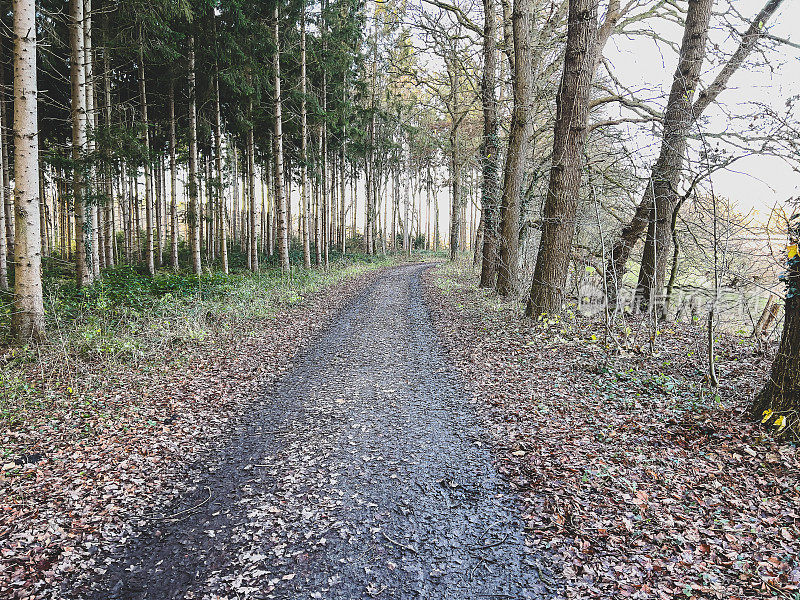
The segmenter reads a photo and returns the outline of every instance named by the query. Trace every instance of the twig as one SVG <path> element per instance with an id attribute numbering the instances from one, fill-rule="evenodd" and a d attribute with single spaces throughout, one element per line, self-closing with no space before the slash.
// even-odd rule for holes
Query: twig
<path id="1" fill-rule="evenodd" d="M 503 544 L 508 540 L 510 534 L 507 533 L 503 539 L 498 542 L 493 543 L 481 546 L 473 547 L 472 550 L 481 550 L 490 548 L 502 545 Z"/>
<path id="2" fill-rule="evenodd" d="M 401 548 L 412 552 L 415 554 L 419 553 L 417 549 L 409 545 L 405 545 L 393 539 L 382 530 L 381 532 L 384 538 L 391 543 Z"/>
<path id="3" fill-rule="evenodd" d="M 206 486 L 205 489 L 208 494 L 207 498 L 198 504 L 192 507 L 183 510 L 168 516 L 150 516 L 144 517 L 149 519 L 158 520 L 170 520 L 175 518 L 186 513 L 191 512 L 201 507 L 206 504 L 210 500 L 212 495 L 210 488 Z"/>

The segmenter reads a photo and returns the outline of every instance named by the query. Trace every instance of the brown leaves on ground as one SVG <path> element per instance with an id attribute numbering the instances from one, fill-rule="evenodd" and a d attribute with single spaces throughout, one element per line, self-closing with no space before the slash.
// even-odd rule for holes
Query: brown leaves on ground
<path id="1" fill-rule="evenodd" d="M 775 441 L 747 418 L 747 404 L 766 377 L 771 359 L 753 354 L 750 343 L 731 336 L 720 338 L 721 402 L 702 394 L 705 331 L 690 325 L 671 325 L 657 338 L 655 355 L 634 351 L 611 357 L 601 346 L 603 323 L 579 317 L 544 324 L 520 319 L 520 308 L 476 288 L 474 274 L 443 267 L 428 277 L 430 302 L 437 327 L 474 393 L 486 402 L 500 467 L 524 498 L 531 538 L 554 554 L 563 572 L 567 598 L 800 598 L 800 452 L 796 446 Z"/>
<path id="2" fill-rule="evenodd" d="M 146 371 L 118 364 L 111 370 L 102 364 L 82 363 L 82 380 L 94 382 L 80 398 L 66 398 L 60 404 L 27 414 L 24 427 L 0 430 L 0 446 L 12 451 L 0 463 L 0 597 L 9 599 L 60 598 L 59 584 L 102 546 L 125 535 L 129 515 L 152 514 L 189 485 L 180 476 L 189 461 L 202 461 L 225 431 L 225 425 L 241 400 L 251 399 L 258 390 L 289 368 L 292 357 L 339 308 L 376 277 L 374 272 L 333 286 L 270 318 L 241 321 L 232 329 L 222 328 L 193 347 L 177 347 Z"/>

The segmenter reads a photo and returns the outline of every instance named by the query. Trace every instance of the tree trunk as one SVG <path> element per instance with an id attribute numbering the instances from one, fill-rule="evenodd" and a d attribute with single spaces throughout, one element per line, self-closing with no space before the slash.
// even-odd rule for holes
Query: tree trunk
<path id="1" fill-rule="evenodd" d="M 664 127 L 661 151 L 652 174 L 653 201 L 649 210 L 648 225 L 636 294 L 640 298 L 642 307 L 651 307 L 659 315 L 663 307 L 663 295 L 666 265 L 671 247 L 670 223 L 673 212 L 678 201 L 677 189 L 681 176 L 689 131 L 693 124 L 692 99 L 698 83 L 706 49 L 706 43 L 713 0 L 691 0 L 689 4 L 679 60 L 669 97 L 664 119 Z"/>
<path id="2" fill-rule="evenodd" d="M 637 241 L 648 226 L 650 214 L 654 204 L 654 182 L 665 177 L 661 163 L 661 154 L 653 169 L 652 174 L 641 200 L 630 223 L 624 227 L 619 238 L 612 247 L 605 273 L 609 304 L 616 304 L 618 292 L 627 262 Z M 743 35 L 739 46 L 709 87 L 700 94 L 691 109 L 690 117 L 697 120 L 709 105 L 713 103 L 726 88 L 731 77 L 739 68 L 766 33 L 765 26 L 784 0 L 768 0 L 764 6 Z M 666 138 L 666 114 L 662 146 L 662 155 L 665 151 Z M 683 59 L 685 53 L 683 49 L 679 61 Z M 664 256 L 670 254 L 667 247 Z M 682 168 L 683 155 L 679 160 Z"/>
<path id="3" fill-rule="evenodd" d="M 188 78 L 189 120 L 189 205 L 187 213 L 187 219 L 189 226 L 190 241 L 192 258 L 193 272 L 199 276 L 202 272 L 200 238 L 198 185 L 197 178 L 197 122 L 195 64 L 195 44 L 194 35 L 190 34 L 189 41 Z"/>
<path id="4" fill-rule="evenodd" d="M 514 40 L 514 105 L 504 173 L 504 182 L 500 210 L 500 247 L 496 289 L 499 295 L 509 295 L 515 290 L 517 283 L 520 210 L 520 192 L 522 187 L 525 166 L 533 128 L 531 116 L 532 91 L 530 34 L 533 18 L 533 0 L 515 0 L 512 19 Z"/>
<path id="5" fill-rule="evenodd" d="M 6 246 L 0 249 L 6 253 L 7 260 L 13 261 L 13 249 L 15 233 L 14 216 L 14 206 L 15 200 L 11 188 L 9 165 L 9 137 L 6 91 L 5 63 L 2 59 L 2 52 L 0 52 L 0 136 L 2 140 L 0 151 L 0 163 L 2 167 L 2 185 L 4 189 L 4 202 L 3 207 L 6 232 Z"/>
<path id="6" fill-rule="evenodd" d="M 12 335 L 17 342 L 22 343 L 32 339 L 42 340 L 44 336 L 44 312 L 41 273 L 41 239 L 38 190 L 39 178 L 39 156 L 37 90 L 36 9 L 34 0 L 13 0 L 14 60 L 14 131 L 15 153 L 15 240 L 14 249 L 15 281 L 12 317 Z"/>
<path id="7" fill-rule="evenodd" d="M 5 188 L 0 180 L 0 290 L 5 291 L 9 289 L 8 276 L 8 250 L 6 223 L 5 198 Z M 4 137 L 0 134 L 0 153 L 5 141 Z M 0 95 L 0 102 L 2 102 L 2 95 Z M 63 253 L 63 243 L 61 247 Z"/>
<path id="8" fill-rule="evenodd" d="M 115 263 L 114 250 L 113 206 L 114 202 L 113 181 L 113 168 L 111 162 L 111 151 L 110 144 L 105 144 L 104 153 L 107 161 L 105 177 L 105 190 L 106 196 L 104 208 L 104 250 L 106 267 L 113 267 Z M 103 82 L 105 126 L 110 127 L 112 123 L 112 115 L 109 48 L 107 42 L 103 51 Z"/>
<path id="9" fill-rule="evenodd" d="M 170 80 L 169 93 L 169 153 L 170 175 L 170 201 L 171 265 L 174 271 L 179 270 L 178 244 L 179 232 L 177 210 L 177 177 L 176 154 L 176 131 L 174 81 Z"/>
<path id="10" fill-rule="evenodd" d="M 304 267 L 308 270 L 311 266 L 310 245 L 310 235 L 309 226 L 307 180 L 308 146 L 307 115 L 307 74 L 306 33 L 305 10 L 304 7 L 301 12 L 300 22 L 301 34 L 300 42 L 301 47 L 301 145 L 300 174 L 301 178 L 300 187 L 300 211 L 302 222 L 303 261 Z"/>
<path id="11" fill-rule="evenodd" d="M 460 208 L 461 182 L 460 171 L 457 160 L 458 134 L 457 125 L 451 129 L 450 140 L 450 169 L 451 185 L 450 236 L 449 243 L 450 249 L 449 256 L 451 261 L 455 260 L 459 249 L 460 219 L 459 212 Z"/>
<path id="12" fill-rule="evenodd" d="M 139 76 L 139 84 L 140 106 L 143 129 L 143 142 L 145 158 L 144 162 L 145 196 L 146 257 L 148 272 L 152 277 L 155 273 L 154 239 L 153 228 L 154 224 L 153 213 L 152 168 L 150 157 L 149 126 L 144 62 L 143 35 L 140 28 L 139 52 L 138 56 L 139 60 L 138 72 Z"/>
<path id="13" fill-rule="evenodd" d="M 75 218 L 76 258 L 76 285 L 80 288 L 93 282 L 93 270 L 91 265 L 92 251 L 91 228 L 91 217 L 86 196 L 85 167 L 87 138 L 86 125 L 86 84 L 85 73 L 83 15 L 84 9 L 83 0 L 71 0 L 70 36 L 71 50 L 71 79 L 72 155 L 74 163 L 73 176 L 73 194 Z"/>
<path id="14" fill-rule="evenodd" d="M 489 288 L 494 286 L 497 263 L 497 243 L 499 187 L 499 149 L 497 103 L 496 94 L 498 60 L 496 11 L 495 0 L 483 0 L 484 10 L 484 44 L 483 48 L 484 66 L 481 88 L 483 115 L 482 176 L 482 206 L 483 240 L 481 251 L 481 266 L 480 287 Z"/>
<path id="15" fill-rule="evenodd" d="M 248 149 L 248 192 L 250 203 L 249 208 L 250 214 L 249 225 L 250 229 L 249 234 L 250 269 L 256 273 L 259 269 L 258 249 L 257 206 L 255 195 L 255 160 L 254 129 L 252 125 L 248 129 L 247 137 Z M 253 107 L 251 99 L 249 112 L 252 120 Z"/>
<path id="16" fill-rule="evenodd" d="M 586 138 L 592 82 L 598 56 L 597 22 L 598 0 L 570 0 L 569 7 L 567 40 L 563 73 L 557 96 L 556 119 L 554 130 L 552 165 L 543 216 L 543 227 L 526 314 L 531 317 L 544 313 L 558 313 L 562 307 L 571 255 L 581 178 L 583 153 Z"/>
<path id="17" fill-rule="evenodd" d="M 786 275 L 787 293 L 785 303 L 785 316 L 783 332 L 778 352 L 773 363 L 770 376 L 764 387 L 753 402 L 752 411 L 754 417 L 779 427 L 778 419 L 784 419 L 788 428 L 796 438 L 800 432 L 800 422 L 797 417 L 800 412 L 800 255 L 795 253 L 788 261 L 788 270 Z M 796 250 L 800 238 L 800 214 L 795 214 L 790 221 L 790 240 Z"/>
<path id="18" fill-rule="evenodd" d="M 222 158 L 221 139 L 222 135 L 221 126 L 221 112 L 218 71 L 214 78 L 215 107 L 214 136 L 214 150 L 215 166 L 217 182 L 216 190 L 219 225 L 219 246 L 223 273 L 228 274 L 229 270 L 227 246 L 226 205 L 224 190 L 224 179 Z"/>
<path id="19" fill-rule="evenodd" d="M 96 123 L 92 38 L 92 5 L 91 0 L 84 0 L 84 17 L 83 21 L 84 47 L 83 57 L 85 62 L 84 67 L 85 79 L 87 134 L 87 151 L 89 155 L 93 154 L 95 147 L 93 136 L 89 134 L 94 131 Z M 95 193 L 96 173 L 90 163 L 86 169 L 87 176 L 86 187 L 88 198 L 87 206 L 89 223 L 91 228 L 91 266 L 93 278 L 97 279 L 100 275 L 100 251 L 99 218 Z"/>
<path id="20" fill-rule="evenodd" d="M 273 11 L 274 25 L 274 36 L 275 50 L 273 56 L 274 86 L 274 144 L 275 168 L 274 172 L 275 194 L 275 202 L 277 218 L 277 241 L 281 268 L 284 272 L 288 272 L 290 267 L 289 258 L 287 211 L 287 200 L 284 193 L 284 170 L 281 86 L 280 61 L 280 48 L 279 11 L 277 3 Z"/>

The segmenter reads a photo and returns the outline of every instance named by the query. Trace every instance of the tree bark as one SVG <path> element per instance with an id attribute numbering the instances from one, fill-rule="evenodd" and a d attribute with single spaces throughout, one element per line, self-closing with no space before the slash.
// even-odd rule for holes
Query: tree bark
<path id="1" fill-rule="evenodd" d="M 588 129 L 589 103 L 593 78 L 599 56 L 597 22 L 598 0 L 570 0 L 569 5 L 567 39 L 563 73 L 557 96 L 556 119 L 554 130 L 552 163 L 543 216 L 543 228 L 526 312 L 527 316 L 559 312 L 563 305 L 578 206 L 584 148 Z"/>
<path id="2" fill-rule="evenodd" d="M 84 32 L 83 28 L 84 10 L 83 0 L 71 0 L 70 24 L 71 64 L 71 99 L 73 175 L 73 194 L 75 218 L 76 260 L 76 284 L 79 288 L 93 283 L 93 270 L 91 264 L 92 253 L 91 222 L 86 195 L 85 166 L 87 140 L 86 123 L 86 89 L 84 47 Z"/>
<path id="3" fill-rule="evenodd" d="M 140 106 L 143 131 L 143 140 L 145 158 L 144 163 L 145 203 L 146 250 L 146 257 L 148 272 L 151 276 L 155 275 L 154 234 L 152 175 L 152 166 L 150 157 L 149 125 L 144 60 L 144 54 L 142 32 L 140 28 L 139 52 L 138 56 L 139 60 L 138 72 L 139 83 Z"/>
<path id="4" fill-rule="evenodd" d="M 481 90 L 483 114 L 482 179 L 482 206 L 483 242 L 481 250 L 481 264 L 480 287 L 489 288 L 494 287 L 497 264 L 497 247 L 499 199 L 499 148 L 497 102 L 496 93 L 498 60 L 496 10 L 495 0 L 483 0 L 484 10 L 484 45 L 483 49 L 484 65 Z"/>
<path id="5" fill-rule="evenodd" d="M 249 240 L 250 268 L 253 272 L 257 272 L 259 268 L 258 248 L 257 205 L 255 197 L 255 159 L 254 128 L 252 124 L 253 107 L 251 99 L 249 109 L 251 124 L 248 130 L 247 137 L 248 151 L 247 155 L 248 163 L 248 193 L 250 202 L 249 207 Z"/>
<path id="6" fill-rule="evenodd" d="M 171 229 L 171 265 L 174 271 L 179 270 L 178 244 L 179 232 L 177 210 L 177 176 L 176 153 L 176 130 L 174 82 L 170 80 L 169 93 L 169 153 L 170 175 L 170 215 Z"/>
<path id="7" fill-rule="evenodd" d="M 301 132 L 300 187 L 300 211 L 302 222 L 303 260 L 304 268 L 309 269 L 311 265 L 310 246 L 310 232 L 309 227 L 307 179 L 308 149 L 307 104 L 307 71 L 306 36 L 305 10 L 303 7 L 300 18 L 301 72 Z"/>
<path id="8" fill-rule="evenodd" d="M 224 179 L 222 157 L 221 139 L 222 135 L 221 124 L 221 113 L 218 68 L 217 66 L 217 71 L 214 78 L 215 107 L 214 128 L 214 154 L 217 183 L 216 189 L 218 217 L 219 221 L 219 246 L 223 273 L 229 274 L 228 254 L 227 247 L 226 204 L 224 189 Z"/>
<path id="9" fill-rule="evenodd" d="M 273 11 L 274 25 L 274 35 L 275 51 L 273 57 L 274 95 L 274 146 L 275 168 L 274 172 L 275 194 L 275 203 L 277 215 L 277 241 L 281 268 L 284 272 L 288 272 L 290 267 L 289 258 L 287 211 L 287 200 L 284 193 L 284 168 L 281 91 L 280 52 L 279 12 L 277 3 Z"/>
<path id="10" fill-rule="evenodd" d="M 92 5 L 91 0 L 84 0 L 84 17 L 83 22 L 84 44 L 84 51 L 83 55 L 84 61 L 86 104 L 87 153 L 91 156 L 95 148 L 95 143 L 90 134 L 95 128 L 96 122 L 94 76 L 93 63 L 92 32 Z M 98 207 L 94 190 L 96 182 L 96 173 L 90 162 L 86 169 L 87 176 L 86 187 L 89 200 L 87 205 L 88 217 L 91 229 L 91 266 L 93 278 L 97 279 L 100 275 L 100 237 Z"/>
<path id="11" fill-rule="evenodd" d="M 13 249 L 15 233 L 14 218 L 14 198 L 11 188 L 11 181 L 9 169 L 9 135 L 6 92 L 6 82 L 4 62 L 0 51 L 0 136 L 2 140 L 0 151 L 0 163 L 2 167 L 2 185 L 4 189 L 4 202 L 3 206 L 6 232 L 6 245 L 1 250 L 6 252 L 7 259 L 13 263 Z"/>
<path id="12" fill-rule="evenodd" d="M 114 213 L 113 168 L 111 162 L 111 147 L 107 143 L 104 152 L 107 161 L 105 177 L 106 177 L 105 186 L 106 198 L 104 208 L 104 250 L 106 267 L 113 267 L 115 263 L 114 250 L 115 242 L 113 220 Z M 112 115 L 109 48 L 107 43 L 103 51 L 103 82 L 105 125 L 110 128 L 112 121 Z"/>
<path id="13" fill-rule="evenodd" d="M 451 203 L 450 238 L 449 242 L 450 250 L 449 256 L 451 261 L 455 260 L 459 250 L 460 224 L 461 186 L 460 166 L 458 163 L 458 124 L 454 121 L 450 134 L 450 166 L 451 188 Z"/>
<path id="14" fill-rule="evenodd" d="M 6 194 L 5 188 L 0 180 L 0 290 L 5 291 L 9 289 L 8 276 L 8 250 L 6 224 L 5 198 Z M 2 148 L 5 142 L 4 137 L 0 134 L 0 152 L 2 152 Z M 0 102 L 2 102 L 2 95 L 0 95 Z M 63 243 L 61 248 L 63 252 Z"/>
<path id="15" fill-rule="evenodd" d="M 751 409 L 754 417 L 774 425 L 777 419 L 782 418 L 788 421 L 787 426 L 796 438 L 800 432 L 800 422 L 797 417 L 800 412 L 800 255 L 795 254 L 789 261 L 786 278 L 787 292 L 785 303 L 785 314 L 784 327 L 778 352 L 773 363 L 769 379 L 754 401 Z M 800 214 L 795 214 L 790 222 L 790 242 L 796 245 L 800 239 Z"/>
<path id="16" fill-rule="evenodd" d="M 189 204 L 187 215 L 191 245 L 193 272 L 198 275 L 202 274 L 201 253 L 201 243 L 199 221 L 199 206 L 197 172 L 197 119 L 196 96 L 195 57 L 195 42 L 194 35 L 190 33 L 189 40 L 188 79 L 189 145 Z"/>
<path id="17" fill-rule="evenodd" d="M 500 248 L 496 287 L 497 293 L 504 296 L 511 294 L 515 290 L 517 282 L 520 208 L 520 194 L 533 126 L 531 115 L 532 91 L 530 33 L 533 17 L 533 0 L 515 0 L 512 17 L 514 44 L 514 105 L 504 173 L 504 182 L 500 210 Z"/>
<path id="18" fill-rule="evenodd" d="M 41 340 L 44 336 L 44 312 L 41 273 L 41 237 L 39 213 L 39 155 L 37 89 L 36 9 L 34 0 L 13 0 L 14 61 L 14 130 L 15 152 L 15 241 L 14 248 L 15 282 L 12 316 L 12 335 L 17 342 L 22 343 L 32 339 Z"/>

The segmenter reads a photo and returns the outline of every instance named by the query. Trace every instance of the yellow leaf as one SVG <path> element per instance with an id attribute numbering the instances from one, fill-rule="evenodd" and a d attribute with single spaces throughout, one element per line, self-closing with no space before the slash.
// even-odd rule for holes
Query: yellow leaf
<path id="1" fill-rule="evenodd" d="M 788 259 L 791 259 L 798 255 L 798 246 L 797 244 L 793 244 L 789 246 L 788 245 L 787 251 Z"/>
<path id="2" fill-rule="evenodd" d="M 787 421 L 785 416 L 780 416 L 779 418 L 775 420 L 774 425 L 778 428 L 778 432 L 782 431 L 787 425 Z"/>
<path id="3" fill-rule="evenodd" d="M 593 341 L 597 341 L 597 336 L 594 334 L 592 334 L 591 339 Z"/>
<path id="4" fill-rule="evenodd" d="M 772 415 L 773 413 L 774 412 L 770 409 L 766 409 L 762 414 L 763 418 L 762 419 L 762 424 L 767 422 Z"/>

